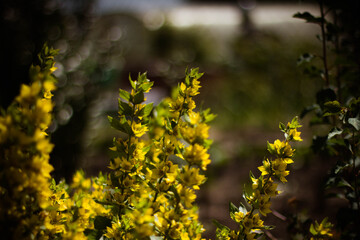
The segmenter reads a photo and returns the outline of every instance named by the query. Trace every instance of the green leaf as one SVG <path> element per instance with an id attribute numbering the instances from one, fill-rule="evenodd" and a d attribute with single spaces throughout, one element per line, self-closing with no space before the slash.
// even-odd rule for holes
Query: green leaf
<path id="1" fill-rule="evenodd" d="M 276 152 L 275 147 L 271 146 L 271 145 L 268 141 L 267 143 L 267 150 L 268 150 L 270 154 L 276 154 Z"/>
<path id="2" fill-rule="evenodd" d="M 132 80 L 130 74 L 129 75 L 129 81 L 131 85 L 134 90 L 136 89 L 136 82 Z"/>
<path id="3" fill-rule="evenodd" d="M 131 134 L 132 132 L 132 130 L 127 121 L 125 117 L 123 117 L 119 120 L 114 118 L 110 116 L 108 116 L 108 119 L 110 123 L 111 127 L 124 133 Z"/>
<path id="4" fill-rule="evenodd" d="M 130 93 L 122 89 L 119 89 L 119 96 L 123 99 L 127 101 L 130 101 Z"/>
<path id="5" fill-rule="evenodd" d="M 204 123 L 207 123 L 213 121 L 216 117 L 218 115 L 210 113 L 210 108 L 209 108 L 205 110 L 201 112 L 201 113 Z"/>
<path id="6" fill-rule="evenodd" d="M 357 131 L 360 130 L 360 122 L 359 117 L 355 118 L 350 118 L 348 119 L 348 123 L 354 127 Z"/>
<path id="7" fill-rule="evenodd" d="M 165 126 L 167 130 L 172 131 L 173 130 L 172 125 L 169 118 L 167 117 L 165 122 Z"/>
<path id="8" fill-rule="evenodd" d="M 136 145 L 135 144 L 131 144 L 131 146 L 130 146 L 128 154 L 131 156 L 136 149 Z"/>
<path id="9" fill-rule="evenodd" d="M 328 222 L 328 218 L 326 217 L 322 220 L 321 225 L 324 226 L 326 228 L 330 228 L 334 225 L 330 222 Z"/>
<path id="10" fill-rule="evenodd" d="M 145 146 L 142 150 L 142 152 L 146 154 L 147 153 L 148 153 L 152 146 L 152 144 L 151 144 L 147 146 Z"/>
<path id="11" fill-rule="evenodd" d="M 341 107 L 340 103 L 338 101 L 334 100 L 335 101 L 329 101 L 324 103 L 324 110 L 329 113 L 332 114 L 336 114 L 340 112 L 342 108 Z"/>
<path id="12" fill-rule="evenodd" d="M 140 91 L 136 93 L 133 98 L 132 101 L 133 104 L 139 104 L 143 102 L 144 100 L 144 92 L 142 91 Z"/>
<path id="13" fill-rule="evenodd" d="M 343 130 L 335 127 L 335 128 L 332 129 L 329 133 L 327 139 L 330 139 L 337 135 L 338 135 L 342 134 Z"/>
<path id="14" fill-rule="evenodd" d="M 239 210 L 237 206 L 231 202 L 229 202 L 229 212 L 235 214 L 233 213 L 239 212 Z"/>
<path id="15" fill-rule="evenodd" d="M 229 231 L 230 229 L 226 226 L 223 225 L 216 220 L 213 220 L 214 225 L 219 229 L 221 229 L 219 230 L 225 229 Z"/>
<path id="16" fill-rule="evenodd" d="M 148 114 L 149 116 L 153 108 L 153 103 L 149 103 L 148 105 L 147 103 L 143 109 L 144 110 L 143 115 L 145 118 L 146 116 L 147 118 Z"/>
<path id="17" fill-rule="evenodd" d="M 102 234 L 102 232 L 94 229 L 85 229 L 84 233 L 88 240 L 97 240 L 101 238 Z"/>
<path id="18" fill-rule="evenodd" d="M 264 226 L 260 228 L 266 230 L 271 230 L 275 229 L 275 226 L 267 225 L 269 226 L 264 225 Z"/>
<path id="19" fill-rule="evenodd" d="M 289 126 L 290 129 L 293 129 L 302 127 L 302 125 L 300 125 L 298 121 L 298 117 L 297 116 L 293 118 Z"/>
<path id="20" fill-rule="evenodd" d="M 315 17 L 311 14 L 309 12 L 299 13 L 299 12 L 295 14 L 294 13 L 293 17 L 296 18 L 302 19 L 309 23 L 321 24 L 322 22 L 322 18 L 320 17 Z"/>
<path id="21" fill-rule="evenodd" d="M 345 179 L 341 178 L 338 178 L 332 177 L 330 178 L 329 178 L 325 185 L 327 189 L 333 187 L 339 187 L 339 188 L 343 187 L 347 187 L 353 190 L 354 190 L 354 189 L 349 182 L 348 183 Z"/>
<path id="22" fill-rule="evenodd" d="M 317 231 L 316 231 L 314 226 L 312 223 L 309 230 L 311 234 L 315 236 L 316 234 L 317 236 Z"/>
<path id="23" fill-rule="evenodd" d="M 240 212 L 242 212 L 244 215 L 247 214 L 248 210 L 247 212 L 247 208 L 242 204 L 244 203 L 240 203 L 239 208 L 238 208 Z"/>
<path id="24" fill-rule="evenodd" d="M 118 121 L 112 117 L 110 116 L 108 116 L 108 120 L 111 126 L 112 127 L 118 130 L 120 130 L 120 125 Z"/>
<path id="25" fill-rule="evenodd" d="M 252 195 L 254 191 L 252 187 L 252 184 L 250 183 L 246 183 L 245 185 L 244 183 L 244 188 L 243 193 L 244 191 L 243 195 L 244 199 L 248 202 L 249 197 L 252 196 Z"/>
<path id="26" fill-rule="evenodd" d="M 336 165 L 336 167 L 334 171 L 335 174 L 339 174 L 340 173 L 345 169 L 350 168 L 352 165 L 348 163 L 343 166 L 339 165 Z"/>
<path id="27" fill-rule="evenodd" d="M 339 182 L 337 183 L 337 187 L 348 187 L 352 189 L 353 191 L 354 189 L 350 183 L 345 180 L 346 179 L 341 178 Z"/>
<path id="28" fill-rule="evenodd" d="M 203 146 L 207 149 L 213 144 L 213 140 L 211 139 L 204 139 L 203 142 Z"/>
<path id="29" fill-rule="evenodd" d="M 95 229 L 99 230 L 103 230 L 107 228 L 105 227 L 110 227 L 111 225 L 111 219 L 106 218 L 108 217 L 100 216 L 96 216 L 94 221 L 94 225 Z"/>
<path id="30" fill-rule="evenodd" d="M 119 99 L 119 104 L 118 106 L 119 110 L 119 114 L 122 115 L 131 115 L 133 114 L 133 110 L 131 106 L 127 103 L 122 101 Z"/>
<path id="31" fill-rule="evenodd" d="M 254 179 L 255 177 L 253 173 L 251 172 L 253 171 L 249 171 L 249 177 Z"/>
<path id="32" fill-rule="evenodd" d="M 177 201 L 178 202 L 182 201 L 181 200 L 179 193 L 178 193 L 176 188 L 173 184 L 170 188 L 170 192 L 171 190 L 174 194 Z"/>
<path id="33" fill-rule="evenodd" d="M 145 73 L 140 74 L 139 72 L 138 76 L 138 79 L 137 80 L 139 83 L 141 85 L 146 82 L 148 82 L 147 75 L 146 71 Z"/>
<path id="34" fill-rule="evenodd" d="M 142 88 L 140 89 L 144 92 L 150 91 L 148 90 L 153 86 L 153 82 L 146 82 L 148 83 L 143 83 L 140 88 Z"/>
<path id="35" fill-rule="evenodd" d="M 280 130 L 284 132 L 286 131 L 286 127 L 285 124 L 284 124 L 280 122 L 279 125 Z"/>

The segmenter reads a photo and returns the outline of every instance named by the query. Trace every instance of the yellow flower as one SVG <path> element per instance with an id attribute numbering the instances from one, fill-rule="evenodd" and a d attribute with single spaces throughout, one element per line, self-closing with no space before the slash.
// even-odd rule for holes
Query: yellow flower
<path id="1" fill-rule="evenodd" d="M 73 179 L 72 185 L 71 183 L 71 188 L 77 188 L 81 190 L 86 190 L 90 189 L 91 185 L 91 180 L 85 178 L 85 175 L 83 171 L 77 171 L 74 175 L 72 181 Z"/>
<path id="2" fill-rule="evenodd" d="M 200 175 L 199 173 L 199 169 L 197 168 L 191 168 L 187 165 L 183 167 L 183 168 L 179 175 L 180 175 L 181 182 L 186 186 L 191 187 L 196 190 L 200 189 L 199 187 L 205 180 L 206 179 L 204 175 Z"/>
<path id="3" fill-rule="evenodd" d="M 133 132 L 136 137 L 140 137 L 144 135 L 148 130 L 148 127 L 143 125 L 140 123 L 133 122 L 131 127 Z"/>
<path id="4" fill-rule="evenodd" d="M 188 114 L 190 122 L 191 125 L 195 125 L 200 123 L 201 119 L 201 118 L 200 114 L 196 112 L 190 111 Z"/>
<path id="5" fill-rule="evenodd" d="M 194 144 L 189 146 L 185 149 L 184 158 L 188 163 L 192 165 L 194 164 L 199 166 L 202 170 L 206 170 L 207 165 L 210 164 L 211 160 L 209 158 L 210 155 L 208 154 L 206 149 L 202 146 L 198 144 Z"/>
<path id="6" fill-rule="evenodd" d="M 52 91 L 56 89 L 56 88 L 55 84 L 51 81 L 45 81 L 43 85 L 44 89 L 44 98 L 47 99 L 52 99 L 50 98 L 54 95 L 50 92 Z"/>
<path id="7" fill-rule="evenodd" d="M 332 231 L 333 224 L 327 221 L 327 218 L 324 218 L 320 224 L 316 221 L 315 220 L 315 224 L 311 224 L 310 228 L 310 232 L 314 237 L 310 238 L 315 240 L 320 239 L 327 239 L 332 237 L 333 236 Z"/>
<path id="8" fill-rule="evenodd" d="M 258 201 L 259 207 L 259 211 L 262 215 L 266 216 L 267 214 L 273 212 L 270 209 L 271 203 L 270 201 L 270 197 L 268 196 L 261 195 L 261 196 Z"/>
<path id="9" fill-rule="evenodd" d="M 185 103 L 186 103 L 189 111 L 193 111 L 191 110 L 195 109 L 196 105 L 195 102 L 192 98 L 188 98 Z"/>
<path id="10" fill-rule="evenodd" d="M 121 223 L 118 219 L 116 222 L 113 222 L 111 227 L 107 227 L 106 230 L 105 237 L 112 239 L 123 239 L 122 236 L 122 231 L 121 227 L 122 227 Z"/>
<path id="11" fill-rule="evenodd" d="M 268 149 L 271 154 L 274 154 L 282 158 L 288 158 L 292 157 L 295 150 L 293 150 L 288 142 L 284 142 L 277 139 L 273 144 L 268 143 Z"/>
<path id="12" fill-rule="evenodd" d="M 270 178 L 266 181 L 268 181 L 266 185 L 264 186 L 263 190 L 265 194 L 271 197 L 271 196 L 275 196 L 279 194 L 279 190 L 278 192 L 277 189 L 278 184 L 274 183 L 272 179 L 273 178 Z"/>
<path id="13" fill-rule="evenodd" d="M 271 173 L 271 165 L 269 160 L 267 159 L 263 161 L 263 165 L 258 167 L 258 168 L 261 173 L 261 175 L 267 175 Z"/>
<path id="14" fill-rule="evenodd" d="M 284 178 L 288 175 L 289 175 L 289 171 L 286 171 L 287 164 L 281 159 L 280 160 L 279 158 L 273 161 L 272 162 L 272 168 L 276 177 L 278 177 L 283 183 L 288 181 Z"/>
<path id="15" fill-rule="evenodd" d="M 184 97 L 180 96 L 179 96 L 175 99 L 177 100 L 172 100 L 169 104 L 169 111 L 172 112 L 180 112 L 182 110 L 183 104 L 185 101 Z"/>
<path id="16" fill-rule="evenodd" d="M 179 239 L 180 236 L 180 232 L 183 227 L 179 222 L 175 222 L 173 219 L 170 229 L 168 229 L 168 234 L 171 238 L 172 239 Z"/>
<path id="17" fill-rule="evenodd" d="M 288 135 L 290 140 L 299 141 L 303 141 L 300 136 L 301 134 L 301 132 L 299 132 L 295 129 L 290 129 Z"/>
<path id="18" fill-rule="evenodd" d="M 40 81 L 34 81 L 30 86 L 23 84 L 21 85 L 20 94 L 20 95 L 16 97 L 16 101 L 22 104 L 26 104 L 26 105 L 34 101 L 34 98 L 36 98 L 40 92 L 42 87 L 42 85 Z"/>
<path id="19" fill-rule="evenodd" d="M 240 212 L 235 212 L 234 217 L 235 221 L 237 222 L 241 222 L 244 218 L 245 217 L 244 213 Z"/>
<path id="20" fill-rule="evenodd" d="M 196 196 L 193 190 L 189 188 L 182 186 L 184 185 L 178 184 L 176 187 L 176 188 L 181 200 L 182 200 L 185 205 L 185 207 L 190 208 L 192 207 L 192 202 L 194 202 L 196 198 Z"/>

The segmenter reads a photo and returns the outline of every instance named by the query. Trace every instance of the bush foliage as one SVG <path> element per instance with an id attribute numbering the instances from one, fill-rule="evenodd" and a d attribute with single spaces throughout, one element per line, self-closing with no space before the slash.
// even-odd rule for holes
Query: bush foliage
<path id="1" fill-rule="evenodd" d="M 196 69 L 186 70 L 184 80 L 178 84 L 171 97 L 165 98 L 156 106 L 145 99 L 153 84 L 145 73 L 139 74 L 136 80 L 129 78 L 130 91 L 119 89 L 118 112 L 117 116 L 108 117 L 111 126 L 120 133 L 120 137 L 115 137 L 110 151 L 109 172 L 88 179 L 83 171 L 77 171 L 71 183 L 57 182 L 50 176 L 54 166 L 49 164 L 49 155 L 53 148 L 47 130 L 52 120 L 52 93 L 56 88 L 54 58 L 58 51 L 45 45 L 38 56 L 39 64 L 30 68 L 30 84 L 21 86 L 20 93 L 6 110 L 2 109 L 0 118 L 0 230 L 4 239 L 192 239 L 201 239 L 205 230 L 199 220 L 196 193 L 206 180 L 205 172 L 211 162 L 209 152 L 212 142 L 209 138 L 209 123 L 216 117 L 209 110 L 197 109 L 194 97 L 199 94 L 201 73 Z M 320 18 L 307 13 L 299 13 L 294 16 L 320 26 L 323 49 L 320 57 L 320 66 L 312 61 L 316 55 L 304 54 L 299 61 L 306 64 L 306 72 L 324 81 L 324 87 L 316 95 L 316 103 L 304 110 L 302 116 L 314 111 L 311 124 L 326 126 L 326 134 L 314 137 L 312 148 L 323 157 L 329 158 L 333 165 L 324 190 L 330 196 L 345 200 L 346 206 L 339 210 L 335 224 L 330 223 L 326 217 L 320 223 L 316 221 L 293 236 L 297 239 L 357 239 L 359 235 L 360 195 L 359 183 L 360 99 L 357 92 L 359 71 L 357 59 L 351 55 L 351 50 L 356 48 L 349 39 L 343 24 L 327 20 L 326 13 L 342 14 L 342 8 L 334 3 L 327 11 L 320 0 Z M 263 239 L 273 227 L 265 224 L 264 217 L 271 213 L 271 199 L 280 194 L 279 184 L 286 184 L 289 173 L 288 165 L 294 162 L 293 158 L 295 151 L 290 144 L 302 140 L 298 130 L 301 126 L 296 116 L 290 123 L 279 125 L 285 139 L 266 144 L 269 155 L 258 168 L 259 176 L 251 172 L 243 190 L 243 202 L 238 205 L 229 203 L 229 215 L 236 225 L 234 229 L 215 221 L 217 239 Z M 331 44 L 334 54 L 330 59 L 327 52 Z"/>
<path id="2" fill-rule="evenodd" d="M 208 151 L 211 144 L 208 123 L 216 117 L 209 109 L 197 111 L 193 97 L 199 94 L 201 73 L 196 69 L 187 70 L 185 78 L 178 86 L 172 97 L 164 99 L 158 106 L 146 102 L 146 93 L 150 91 L 153 83 L 147 79 L 146 74 L 140 74 L 136 80 L 129 79 L 131 91 L 119 90 L 118 117 L 109 117 L 110 126 L 122 133 L 123 137 L 114 138 L 109 165 L 111 172 L 88 180 L 80 170 L 75 174 L 70 185 L 63 182 L 56 183 L 49 174 L 54 169 L 49 163 L 49 154 L 53 148 L 46 130 L 51 122 L 52 98 L 51 91 L 55 90 L 55 80 L 52 74 L 54 70 L 54 57 L 56 51 L 45 46 L 39 56 L 40 66 L 31 66 L 30 73 L 32 81 L 30 85 L 22 85 L 20 94 L 1 116 L 1 175 L 1 225 L 8 238 L 19 239 L 51 239 L 62 238 L 66 239 L 83 238 L 98 239 L 102 238 L 115 239 L 148 239 L 156 237 L 163 239 L 200 239 L 204 230 L 198 219 L 198 210 L 195 204 L 196 192 L 206 179 L 204 172 L 210 162 Z M 243 204 L 238 208 L 231 204 L 230 209 L 231 216 L 240 226 L 239 230 L 232 231 L 218 223 L 218 239 L 241 237 L 252 238 L 259 236 L 258 230 L 271 228 L 264 225 L 259 214 L 264 215 L 270 213 L 270 198 L 279 194 L 274 178 L 286 183 L 285 177 L 290 173 L 285 167 L 291 163 L 294 150 L 290 147 L 289 141 L 300 141 L 300 133 L 296 130 L 299 126 L 296 118 L 286 126 L 281 124 L 281 128 L 285 135 L 285 141 L 278 140 L 268 144 L 268 150 L 276 158 L 265 160 L 260 168 L 261 176 L 257 179 L 251 173 L 251 183 L 245 187 L 244 197 L 251 207 L 248 212 Z"/>

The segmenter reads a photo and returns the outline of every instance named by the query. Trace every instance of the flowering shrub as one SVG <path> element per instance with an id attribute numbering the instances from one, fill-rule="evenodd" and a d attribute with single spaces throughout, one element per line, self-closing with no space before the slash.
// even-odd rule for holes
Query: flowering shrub
<path id="1" fill-rule="evenodd" d="M 271 198 L 276 196 L 281 192 L 277 190 L 278 184 L 273 180 L 278 180 L 283 183 L 287 182 L 285 177 L 290 174 L 288 169 L 287 171 L 287 165 L 293 163 L 292 157 L 295 150 L 291 148 L 289 143 L 292 141 L 302 141 L 300 134 L 296 129 L 302 126 L 298 122 L 297 118 L 294 118 L 288 125 L 280 124 L 280 129 L 284 132 L 285 140 L 275 140 L 274 143 L 268 143 L 268 151 L 273 157 L 273 159 L 267 159 L 263 161 L 263 165 L 258 167 L 261 173 L 261 174 L 257 179 L 251 171 L 249 183 L 245 184 L 243 198 L 249 207 L 247 208 L 243 203 L 238 207 L 232 203 L 229 204 L 230 216 L 237 223 L 238 228 L 233 230 L 215 221 L 215 223 L 218 227 L 216 232 L 218 239 L 224 240 L 237 239 L 257 239 L 263 235 L 262 230 L 268 230 L 274 228 L 271 226 L 266 226 L 261 218 L 272 212 L 270 209 L 271 203 Z"/>
<path id="2" fill-rule="evenodd" d="M 85 238 L 146 239 L 152 236 L 160 236 L 166 239 L 200 239 L 203 229 L 198 220 L 197 209 L 193 204 L 196 198 L 195 192 L 206 179 L 202 173 L 210 162 L 208 151 L 210 144 L 207 123 L 215 117 L 209 110 L 196 112 L 193 97 L 199 93 L 199 79 L 202 75 L 195 69 L 188 71 L 184 82 L 179 85 L 177 92 L 172 98 L 165 99 L 160 105 L 154 108 L 152 103 L 146 104 L 144 93 L 148 92 L 153 84 L 146 78 L 146 74 L 139 75 L 136 81 L 129 79 L 133 90 L 129 93 L 120 89 L 119 114 L 117 118 L 108 117 L 112 126 L 123 133 L 127 137 L 114 139 L 114 145 L 111 149 L 112 155 L 109 167 L 112 171 L 107 175 L 100 175 L 93 179 L 86 179 L 83 172 L 79 171 L 75 174 L 71 186 L 66 185 L 63 181 L 57 184 L 49 176 L 53 168 L 49 163 L 49 154 L 53 148 L 46 131 L 51 122 L 52 98 L 51 91 L 55 89 L 55 80 L 51 73 L 55 70 L 53 58 L 57 51 L 45 47 L 39 56 L 40 66 L 32 66 L 30 72 L 32 81 L 30 86 L 22 85 L 20 94 L 6 111 L 2 112 L 0 120 L 1 184 L 0 217 L 2 232 L 6 232 L 6 238 L 19 239 L 47 239 L 52 238 L 77 239 Z"/>
<path id="3" fill-rule="evenodd" d="M 53 107 L 51 91 L 55 89 L 55 80 L 51 74 L 55 70 L 53 58 L 57 51 L 45 47 L 43 51 L 39 56 L 40 66 L 31 66 L 30 71 L 31 85 L 21 85 L 20 94 L 8 108 L 6 111 L 2 111 L 0 118 L 0 196 L 0 210 L 1 232 L 10 233 L 14 239 L 20 239 L 26 237 L 44 235 L 44 230 L 40 228 L 48 222 L 49 216 L 43 210 L 47 208 L 52 204 L 49 201 L 52 195 L 50 187 L 50 172 L 54 169 L 49 163 L 49 154 L 53 147 L 47 135 L 46 130 L 51 122 L 51 111 Z"/>
<path id="4" fill-rule="evenodd" d="M 107 238 L 124 239 L 147 239 L 151 236 L 158 236 L 164 239 L 201 239 L 202 226 L 198 221 L 197 209 L 193 204 L 196 198 L 195 192 L 205 180 L 205 176 L 199 171 L 205 170 L 210 161 L 207 151 L 210 145 L 207 123 L 213 119 L 214 115 L 207 110 L 196 113 L 193 97 L 199 93 L 199 79 L 201 75 L 196 68 L 186 73 L 186 80 L 179 85 L 173 97 L 166 99 L 158 106 L 154 108 L 152 103 L 144 103 L 146 99 L 144 93 L 148 92 L 153 84 L 146 78 L 146 74 L 139 75 L 136 81 L 130 80 L 132 89 L 130 93 L 120 89 L 119 114 L 117 118 L 109 117 L 110 125 L 126 135 L 126 137 L 114 139 L 114 145 L 111 149 L 112 155 L 109 168 L 113 170 L 108 176 L 104 201 L 100 202 L 111 210 L 111 217 L 104 219 L 108 224 L 105 229 L 95 229 L 96 232 L 102 231 Z M 147 138 L 142 137 L 147 134 Z"/>
<path id="5" fill-rule="evenodd" d="M 158 106 L 146 102 L 146 94 L 153 85 L 144 74 L 140 74 L 136 80 L 129 79 L 132 91 L 119 90 L 118 116 L 109 118 L 111 126 L 122 133 L 122 137 L 114 138 L 109 166 L 110 172 L 106 175 L 101 174 L 91 179 L 85 177 L 83 171 L 77 171 L 70 186 L 62 181 L 57 183 L 49 176 L 53 168 L 49 163 L 49 154 L 53 148 L 46 130 L 51 122 L 51 113 L 53 105 L 51 91 L 55 90 L 55 80 L 52 74 L 54 70 L 54 56 L 58 52 L 45 46 L 39 56 L 40 65 L 30 67 L 31 85 L 22 85 L 20 94 L 6 111 L 2 111 L 0 119 L 0 150 L 1 158 L 0 213 L 1 229 L 7 239 L 199 239 L 204 230 L 198 219 L 198 210 L 195 204 L 196 192 L 206 180 L 204 173 L 211 161 L 208 151 L 211 144 L 208 124 L 215 116 L 209 109 L 197 111 L 193 97 L 199 94 L 201 73 L 196 68 L 186 72 L 185 80 L 179 84 L 172 97 L 164 99 Z M 301 141 L 298 121 L 296 117 L 289 125 L 279 125 L 285 134 L 285 140 L 268 144 L 268 150 L 275 158 L 265 160 L 259 168 L 261 174 L 257 179 L 251 172 L 250 183 L 245 185 L 244 198 L 250 207 L 250 211 L 242 204 L 238 209 L 234 204 L 230 204 L 230 213 L 233 220 L 239 224 L 239 230 L 231 230 L 218 223 L 217 238 L 222 239 L 254 239 L 261 235 L 258 230 L 271 229 L 269 226 L 265 226 L 260 216 L 270 214 L 271 198 L 279 194 L 275 180 L 285 182 L 288 174 L 287 165 L 293 162 L 292 157 L 294 152 L 289 143 L 293 141 Z"/>

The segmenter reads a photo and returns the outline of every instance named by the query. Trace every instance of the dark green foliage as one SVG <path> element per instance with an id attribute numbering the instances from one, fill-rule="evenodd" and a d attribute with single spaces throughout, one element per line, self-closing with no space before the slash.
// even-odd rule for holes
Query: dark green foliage
<path id="1" fill-rule="evenodd" d="M 344 1 L 319 1 L 321 16 L 316 17 L 307 12 L 294 14 L 294 17 L 302 19 L 307 22 L 319 24 L 321 31 L 320 39 L 322 43 L 322 54 L 305 54 L 299 58 L 299 65 L 305 65 L 304 72 L 313 78 L 323 81 L 323 88 L 316 93 L 316 103 L 305 108 L 301 116 L 303 117 L 309 113 L 314 112 L 310 125 L 320 125 L 327 128 L 327 134 L 313 136 L 312 150 L 333 164 L 324 187 L 324 192 L 327 197 L 341 199 L 346 207 L 341 207 L 338 211 L 335 228 L 342 239 L 356 239 L 360 234 L 359 226 L 360 222 L 360 181 L 359 177 L 360 165 L 360 115 L 359 106 L 360 96 L 359 87 L 360 63 L 357 59 L 358 38 L 353 35 L 360 32 L 359 24 L 350 23 L 347 15 L 354 16 L 354 20 L 358 19 L 359 3 Z M 320 226 L 324 227 L 332 225 L 325 219 L 319 224 L 311 225 L 310 232 L 314 237 L 319 237 L 319 232 L 315 229 Z M 322 64 L 318 64 L 314 61 L 317 57 Z M 349 6 L 355 8 L 349 11 Z"/>

